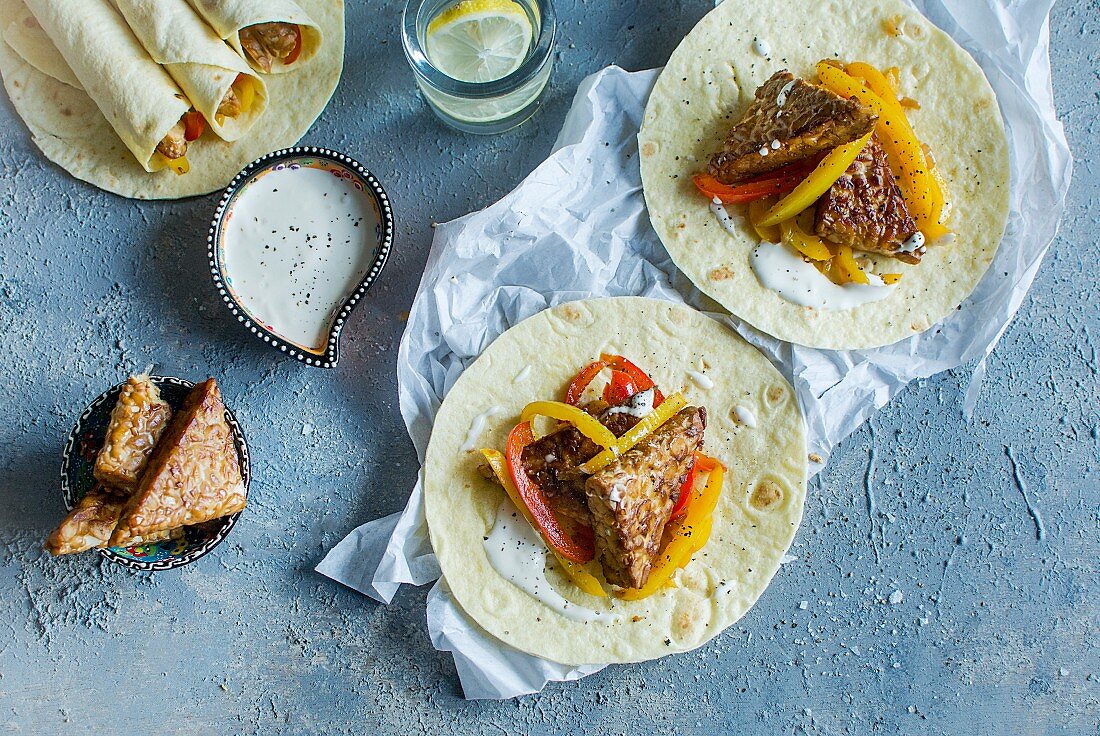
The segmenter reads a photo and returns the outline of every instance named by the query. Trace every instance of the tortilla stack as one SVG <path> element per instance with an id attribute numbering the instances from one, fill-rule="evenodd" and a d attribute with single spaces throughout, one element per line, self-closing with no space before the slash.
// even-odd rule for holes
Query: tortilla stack
<path id="1" fill-rule="evenodd" d="M 191 108 L 191 103 L 165 70 L 151 58 L 122 18 L 106 0 L 86 0 L 76 3 L 59 0 L 27 0 L 27 5 L 85 90 L 123 142 L 146 171 L 156 171 L 168 167 L 168 160 L 156 154 L 157 146 Z"/>
<path id="2" fill-rule="evenodd" d="M 228 46 L 185 0 L 114 0 L 117 8 L 154 61 L 161 64 L 186 94 L 195 109 L 202 114 L 213 131 L 224 140 L 231 141 L 241 138 L 266 109 L 268 96 L 265 84 L 244 59 Z"/>

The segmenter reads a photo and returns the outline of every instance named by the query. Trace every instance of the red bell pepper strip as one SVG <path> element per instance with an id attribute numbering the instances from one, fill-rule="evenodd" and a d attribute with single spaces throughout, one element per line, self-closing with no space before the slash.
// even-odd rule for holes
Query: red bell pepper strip
<path id="1" fill-rule="evenodd" d="M 283 64 L 287 65 L 294 63 L 300 56 L 302 50 L 303 42 L 301 27 L 296 24 L 295 29 L 296 38 L 295 39 L 295 44 L 289 55 L 285 59 Z"/>
<path id="2" fill-rule="evenodd" d="M 696 186 L 708 199 L 718 198 L 723 204 L 745 204 L 771 195 L 787 193 L 795 188 L 816 167 L 816 159 L 796 162 L 759 176 L 736 184 L 724 184 L 710 174 L 697 174 L 692 178 Z"/>
<path id="3" fill-rule="evenodd" d="M 565 399 L 565 403 L 575 406 L 577 406 L 584 391 L 599 372 L 606 367 L 605 362 L 597 360 L 591 363 L 581 370 L 572 381 L 567 389 Z"/>
<path id="4" fill-rule="evenodd" d="M 670 520 L 676 520 L 685 516 L 692 499 L 697 472 L 711 473 L 718 466 L 717 461 L 701 453 L 696 452 L 694 456 L 693 464 L 680 490 L 678 499 L 671 512 Z"/>
<path id="5" fill-rule="evenodd" d="M 183 115 L 184 133 L 185 140 L 189 142 L 198 139 L 202 134 L 205 128 L 205 121 L 201 113 L 194 111 L 189 111 Z"/>
<path id="6" fill-rule="evenodd" d="M 658 407 L 664 400 L 664 395 L 656 386 L 653 380 L 643 370 L 623 356 L 606 354 L 601 354 L 601 360 L 615 370 L 626 373 L 633 380 L 637 392 L 645 391 L 651 388 L 655 389 L 654 408 Z"/>
<path id="7" fill-rule="evenodd" d="M 571 536 L 562 526 L 550 507 L 544 493 L 529 477 L 522 463 L 522 450 L 534 440 L 530 422 L 522 422 L 512 430 L 507 440 L 506 455 L 509 471 L 521 499 L 526 507 L 537 530 L 552 549 L 566 559 L 583 564 L 594 558 L 594 541 L 590 528 L 587 534 L 577 533 Z"/>
<path id="8" fill-rule="evenodd" d="M 632 377 L 628 373 L 618 370 L 613 370 L 611 380 L 605 387 L 602 397 L 605 402 L 611 405 L 618 405 L 623 403 L 639 391 Z"/>

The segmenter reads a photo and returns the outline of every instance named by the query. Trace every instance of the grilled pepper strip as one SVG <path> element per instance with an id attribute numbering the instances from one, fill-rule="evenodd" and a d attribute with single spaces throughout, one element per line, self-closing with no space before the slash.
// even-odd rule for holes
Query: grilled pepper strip
<path id="1" fill-rule="evenodd" d="M 869 89 L 875 94 L 897 115 L 905 116 L 904 107 L 896 94 L 896 85 L 884 74 L 867 62 L 853 62 L 844 68 L 853 77 L 861 78 Z M 929 220 L 941 226 L 945 218 L 945 210 L 946 199 L 944 193 L 945 189 L 930 157 L 922 145 L 923 167 L 929 175 L 928 188 Z M 933 237 L 939 237 L 947 232 L 946 226 L 941 233 L 938 229 L 933 229 Z M 926 239 L 930 235 L 925 233 Z"/>
<path id="2" fill-rule="evenodd" d="M 581 397 L 588 386 L 606 365 L 603 361 L 593 361 L 578 373 L 572 381 L 567 389 L 565 399 L 566 403 L 574 406 L 578 405 Z"/>
<path id="3" fill-rule="evenodd" d="M 604 389 L 602 396 L 603 401 L 611 405 L 616 405 L 621 404 L 640 391 L 633 379 L 626 371 L 613 370 L 611 380 Z"/>
<path id="4" fill-rule="evenodd" d="M 836 283 L 843 285 L 847 283 L 870 284 L 869 278 L 856 261 L 851 246 L 837 246 L 837 252 L 833 260 L 830 275 Z"/>
<path id="5" fill-rule="evenodd" d="M 513 481 L 510 476 L 505 455 L 493 449 L 482 449 L 481 453 L 514 504 L 531 524 L 537 529 L 530 512 L 524 504 Z M 549 550 L 553 553 L 559 565 L 568 578 L 579 588 L 586 593 L 599 597 L 606 597 L 606 593 L 598 579 L 580 565 L 565 558 L 552 547 L 548 546 Z"/>
<path id="6" fill-rule="evenodd" d="M 713 513 L 721 493 L 725 468 L 715 460 L 705 458 L 715 464 L 703 488 L 691 502 L 686 517 L 678 523 L 644 586 L 636 589 L 627 589 L 618 595 L 625 600 L 638 600 L 646 598 L 665 586 L 676 571 L 689 563 L 694 553 L 702 548 L 708 540 L 711 530 Z M 700 459 L 707 457 L 700 455 Z"/>
<path id="7" fill-rule="evenodd" d="M 776 243 L 781 241 L 781 232 L 778 225 L 766 227 L 760 224 L 777 199 L 773 197 L 769 197 L 751 202 L 748 207 L 748 220 L 761 241 Z"/>
<path id="8" fill-rule="evenodd" d="M 668 398 L 608 447 L 579 467 L 584 473 L 592 474 L 603 468 L 661 426 L 685 406 L 687 401 L 679 392 Z"/>
<path id="9" fill-rule="evenodd" d="M 644 391 L 651 388 L 655 389 L 654 407 L 658 406 L 664 401 L 665 397 L 648 374 L 632 362 L 621 355 L 601 354 L 601 360 L 614 369 L 625 372 L 632 378 L 638 391 Z"/>
<path id="10" fill-rule="evenodd" d="M 833 254 L 829 247 L 818 237 L 805 232 L 798 225 L 793 218 L 780 223 L 783 240 L 789 244 L 806 257 L 814 261 L 826 261 L 832 258 Z"/>
<path id="11" fill-rule="evenodd" d="M 880 141 L 899 171 L 898 181 L 911 214 L 921 231 L 930 242 L 949 232 L 937 221 L 939 213 L 932 214 L 932 188 L 934 184 L 928 169 L 920 142 L 900 106 L 888 104 L 864 84 L 844 71 L 827 63 L 818 63 L 817 70 L 822 83 L 830 90 L 845 97 L 854 97 L 873 110 L 878 117 L 876 129 Z"/>
<path id="12" fill-rule="evenodd" d="M 507 462 L 510 475 L 518 496 L 518 506 L 526 510 L 529 520 L 546 542 L 549 548 L 566 559 L 578 563 L 589 562 L 594 556 L 594 544 L 583 544 L 569 536 L 561 526 L 549 505 L 543 491 L 529 478 L 522 462 L 522 450 L 534 440 L 529 422 L 521 422 L 510 433 L 507 443 Z"/>
<path id="13" fill-rule="evenodd" d="M 866 145 L 872 134 L 868 133 L 860 139 L 838 147 L 825 156 L 810 175 L 774 206 L 759 223 L 765 227 L 777 225 L 813 205 L 845 172 Z"/>
<path id="14" fill-rule="evenodd" d="M 528 404 L 523 410 L 520 418 L 523 423 L 529 423 L 536 416 L 543 416 L 571 423 L 579 431 L 586 437 L 602 447 L 607 448 L 616 444 L 617 440 L 616 436 L 593 416 L 575 406 L 566 403 L 554 401 L 536 401 Z"/>

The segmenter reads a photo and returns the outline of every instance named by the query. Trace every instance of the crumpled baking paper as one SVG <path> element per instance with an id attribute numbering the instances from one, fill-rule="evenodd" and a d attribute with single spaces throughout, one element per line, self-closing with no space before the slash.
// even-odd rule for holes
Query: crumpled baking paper
<path id="1" fill-rule="evenodd" d="M 438 405 L 463 370 L 502 332 L 524 319 L 558 303 L 594 296 L 643 295 L 706 307 L 709 303 L 677 270 L 648 222 L 642 194 L 636 138 L 646 101 L 659 70 L 630 73 L 612 65 L 583 81 L 550 156 L 513 191 L 494 205 L 438 227 L 398 355 L 400 409 L 422 463 Z M 807 420 L 809 450 L 826 459 L 831 449 L 913 380 L 966 364 L 975 365 L 963 407 L 968 416 L 976 400 L 987 357 L 1017 311 L 1057 230 L 1071 174 L 1071 156 L 1054 109 L 1048 56 L 1050 0 L 924 0 L 913 4 L 975 56 L 996 92 L 1007 129 L 1012 168 L 1011 208 L 1005 236 L 988 272 L 959 311 L 924 333 L 887 347 L 855 351 L 818 350 L 779 341 L 730 316 L 718 316 L 770 358 L 794 386 Z M 577 679 L 600 669 L 601 664 L 575 668 L 525 654 L 492 637 L 466 616 L 451 596 L 432 551 L 425 525 L 421 476 L 403 512 L 369 522 L 353 531 L 322 560 L 316 571 L 388 604 L 402 583 L 420 585 L 437 580 L 427 599 L 427 625 L 434 647 L 452 653 L 466 698 L 508 698 L 541 690 L 547 682 Z"/>

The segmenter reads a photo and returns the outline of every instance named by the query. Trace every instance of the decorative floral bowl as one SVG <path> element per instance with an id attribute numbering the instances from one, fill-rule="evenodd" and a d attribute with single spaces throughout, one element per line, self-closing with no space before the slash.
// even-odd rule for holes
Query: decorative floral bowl
<path id="1" fill-rule="evenodd" d="M 95 459 L 104 442 L 111 413 L 124 384 L 118 384 L 97 397 L 80 416 L 64 447 L 61 474 L 61 488 L 64 502 L 69 510 L 96 484 L 93 474 Z M 183 566 L 207 554 L 227 536 L 239 517 L 238 513 L 198 525 L 184 527 L 184 537 L 154 543 L 100 549 L 100 553 L 109 560 L 135 570 L 161 571 Z M 151 381 L 159 387 L 163 399 L 176 411 L 180 408 L 195 383 L 175 377 L 150 376 Z M 227 407 L 226 418 L 233 437 L 247 494 L 250 481 L 250 458 L 244 435 L 233 413 Z"/>
<path id="2" fill-rule="evenodd" d="M 330 368 L 338 363 L 340 333 L 352 310 L 378 278 L 390 254 L 394 236 L 394 218 L 389 198 L 376 178 L 359 163 L 347 155 L 324 148 L 306 146 L 278 150 L 260 158 L 245 167 L 228 185 L 215 212 L 208 236 L 208 254 L 210 270 L 216 288 L 233 316 L 263 341 L 311 366 Z M 322 345 L 307 345 L 282 333 L 255 309 L 250 309 L 234 281 L 226 254 L 228 224 L 243 193 L 269 173 L 303 168 L 320 169 L 348 182 L 365 198 L 375 217 L 373 251 L 360 279 L 333 307 L 327 318 L 327 338 Z M 272 295 L 272 298 L 289 298 L 289 295 Z"/>

